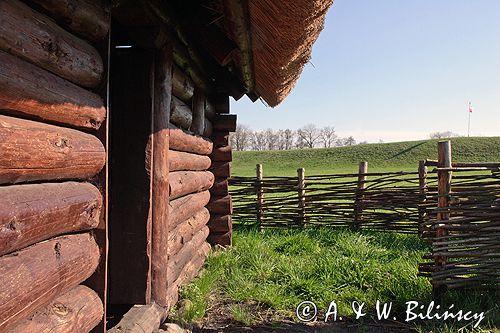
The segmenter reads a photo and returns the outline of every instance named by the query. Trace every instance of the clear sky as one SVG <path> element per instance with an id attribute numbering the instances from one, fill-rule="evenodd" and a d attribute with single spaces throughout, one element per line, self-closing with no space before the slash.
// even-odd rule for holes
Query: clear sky
<path id="1" fill-rule="evenodd" d="M 500 0 L 336 0 L 327 15 L 325 27 L 314 47 L 311 63 L 307 64 L 295 88 L 283 103 L 274 109 L 265 106 L 259 101 L 252 103 L 246 96 L 237 102 L 232 101 L 232 112 L 237 113 L 239 122 L 255 129 L 278 128 L 297 128 L 309 123 L 334 126 L 340 136 L 353 135 L 357 140 L 370 142 L 424 139 L 433 131 L 452 131 L 463 135 L 467 133 L 467 104 L 470 99 L 474 108 L 471 120 L 471 135 L 500 136 Z"/>

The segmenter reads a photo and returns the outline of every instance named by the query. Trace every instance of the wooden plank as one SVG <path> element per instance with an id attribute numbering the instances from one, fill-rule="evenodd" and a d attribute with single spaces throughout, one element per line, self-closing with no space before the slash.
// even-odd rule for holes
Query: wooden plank
<path id="1" fill-rule="evenodd" d="M 213 142 L 214 145 L 218 147 L 227 146 L 229 146 L 230 142 L 229 137 L 229 132 L 225 131 L 215 131 L 214 133 L 213 131 L 211 138 Z"/>
<path id="2" fill-rule="evenodd" d="M 232 214 L 232 199 L 230 195 L 226 195 L 228 196 L 220 197 L 215 197 L 211 199 L 207 206 L 211 214 L 222 214 L 220 215 Z"/>
<path id="3" fill-rule="evenodd" d="M 106 117 L 106 109 L 102 100 L 99 96 L 53 74 L 0 50 L 0 108 L 5 113 L 24 116 L 46 121 L 59 123 L 82 128 L 98 129 Z"/>
<path id="4" fill-rule="evenodd" d="M 60 24 L 78 35 L 85 37 L 93 41 L 99 41 L 103 39 L 107 36 L 110 27 L 109 14 L 100 3 L 92 0 L 32 0 L 41 6 L 51 14 Z"/>
<path id="5" fill-rule="evenodd" d="M 170 149 L 180 151 L 198 154 L 203 155 L 209 155 L 212 151 L 213 147 L 213 143 L 209 140 L 205 138 L 198 136 L 193 135 L 184 131 L 180 129 L 174 125 L 170 124 Z"/>
<path id="6" fill-rule="evenodd" d="M 74 287 L 89 277 L 95 270 L 99 262 L 99 249 L 94 239 L 89 233 L 83 234 L 63 236 L 39 243 L 12 254 L 0 257 L 0 331 L 7 331 L 36 310 L 46 305 L 58 296 Z"/>
<path id="7" fill-rule="evenodd" d="M 218 114 L 214 117 L 213 122 L 213 126 L 214 130 L 219 131 L 223 131 L 234 132 L 236 131 L 237 119 L 237 115 L 233 114 Z"/>
<path id="8" fill-rule="evenodd" d="M 167 256 L 168 244 L 167 240 L 168 236 L 169 192 L 169 163 L 168 159 L 169 145 L 169 128 L 168 130 L 172 85 L 171 79 L 172 73 L 172 44 L 168 44 L 156 53 L 155 72 L 154 95 L 153 124 L 153 135 L 152 133 L 153 147 L 152 188 L 152 243 L 151 266 L 151 298 L 161 306 L 167 306 L 166 284 L 167 278 Z"/>
<path id="9" fill-rule="evenodd" d="M 154 303 L 147 305 L 135 305 L 127 312 L 119 323 L 108 331 L 110 333 L 151 333 L 159 328 L 160 324 L 164 321 L 167 316 L 167 310 Z"/>
<path id="10" fill-rule="evenodd" d="M 226 233 L 232 230 L 232 219 L 230 215 L 214 215 L 212 216 L 211 216 L 209 221 L 207 225 L 208 225 L 211 234 L 216 233 Z"/>
<path id="11" fill-rule="evenodd" d="M 103 145 L 95 136 L 71 129 L 25 120 L 0 115 L 0 167 L 0 184 L 41 180 L 72 179 L 87 179 L 98 173 L 105 164 L 105 151 Z"/>
<path id="12" fill-rule="evenodd" d="M 183 196 L 192 193 L 200 192 L 208 190 L 212 187 L 215 178 L 213 174 L 209 171 L 177 171 L 171 173 L 169 178 L 170 194 L 170 199 L 172 200 Z"/>
<path id="13" fill-rule="evenodd" d="M 192 104 L 192 120 L 191 124 L 190 131 L 198 135 L 204 135 L 205 129 L 205 96 L 204 92 L 200 89 L 196 89 L 194 93 Z"/>
<path id="14" fill-rule="evenodd" d="M 205 99 L 205 116 L 209 119 L 213 119 L 215 116 L 216 115 L 215 104 L 210 101 L 209 99 Z"/>
<path id="15" fill-rule="evenodd" d="M 201 171 L 209 169 L 211 164 L 211 159 L 207 156 L 194 154 L 183 152 L 178 151 L 170 150 L 168 154 L 169 158 L 169 171 Z"/>
<path id="16" fill-rule="evenodd" d="M 192 122 L 193 115 L 190 107 L 182 101 L 174 96 L 173 95 L 170 107 L 171 112 L 170 115 L 170 122 L 179 127 L 186 130 L 190 129 Z"/>
<path id="17" fill-rule="evenodd" d="M 196 214 L 200 209 L 207 205 L 210 199 L 210 195 L 209 191 L 204 191 L 198 193 L 187 195 L 174 200 L 170 200 L 169 215 L 169 223 L 171 228 L 176 228 L 174 227 Z"/>
<path id="18" fill-rule="evenodd" d="M 203 207 L 191 217 L 186 220 L 178 225 L 169 233 L 169 237 L 168 241 L 169 245 L 168 250 L 168 256 L 170 257 L 176 254 L 182 248 L 184 244 L 191 240 L 195 233 L 199 231 L 204 225 L 206 225 L 210 218 L 210 214 L 208 210 Z"/>
<path id="19" fill-rule="evenodd" d="M 168 267 L 169 273 L 168 279 L 167 286 L 169 286 L 180 276 L 182 271 L 185 266 L 200 248 L 206 239 L 209 234 L 209 230 L 207 226 L 203 226 L 202 228 L 193 235 L 192 239 L 187 242 L 178 252 L 169 259 Z"/>
<path id="20" fill-rule="evenodd" d="M 87 183 L 66 182 L 66 183 L 23 185 L 5 186 L 0 187 L 0 256 L 58 235 L 92 229 L 98 225 L 102 207 L 102 196 L 98 189 L 92 185 Z"/>
<path id="21" fill-rule="evenodd" d="M 87 333 L 99 323 L 103 317 L 103 305 L 98 295 L 91 288 L 80 285 L 58 297 L 44 307 L 37 311 L 32 315 L 22 321 L 13 329 L 8 333 L 23 333 L 27 332 L 48 333 Z"/>
<path id="22" fill-rule="evenodd" d="M 359 163 L 358 182 L 355 202 L 354 217 L 355 227 L 359 227 L 359 225 L 363 220 L 364 198 L 364 191 L 366 187 L 366 183 L 368 170 L 368 162 L 364 161 Z"/>
<path id="23" fill-rule="evenodd" d="M 15 0 L 2 0 L 0 6 L 0 49 L 19 57 L 84 87 L 96 87 L 101 81 L 103 73 L 103 63 L 98 51 L 89 44 L 59 27 L 56 23 L 49 18 L 33 10 L 22 2 Z"/>
<path id="24" fill-rule="evenodd" d="M 232 153 L 231 146 L 226 146 L 222 147 L 214 147 L 212 152 L 210 155 L 212 161 L 227 162 L 233 161 L 232 160 Z"/>
<path id="25" fill-rule="evenodd" d="M 213 133 L 213 126 L 211 121 L 206 118 L 205 117 L 204 124 L 204 129 L 202 135 L 205 137 L 211 137 Z"/>

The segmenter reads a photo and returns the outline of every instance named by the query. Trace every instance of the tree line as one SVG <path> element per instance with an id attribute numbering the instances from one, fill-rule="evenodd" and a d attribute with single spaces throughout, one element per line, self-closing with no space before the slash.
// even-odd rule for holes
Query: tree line
<path id="1" fill-rule="evenodd" d="M 271 129 L 261 130 L 252 130 L 248 125 L 238 125 L 235 132 L 231 134 L 230 138 L 233 149 L 240 151 L 245 150 L 253 150 L 257 151 L 268 150 L 284 150 L 310 148 L 325 148 L 357 145 L 356 140 L 351 136 L 344 138 L 337 136 L 335 129 L 331 126 L 318 127 L 312 124 L 308 124 L 296 130 L 288 129 L 283 129 L 275 130 Z"/>

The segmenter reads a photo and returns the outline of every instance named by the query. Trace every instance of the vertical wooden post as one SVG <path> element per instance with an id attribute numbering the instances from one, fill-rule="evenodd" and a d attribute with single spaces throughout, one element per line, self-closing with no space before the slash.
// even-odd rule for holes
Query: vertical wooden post
<path id="1" fill-rule="evenodd" d="M 451 176 L 452 174 L 450 170 L 439 170 L 439 169 L 446 168 L 448 169 L 452 167 L 451 146 L 451 141 L 438 141 L 438 207 L 441 211 L 437 213 L 437 221 L 445 221 L 450 219 L 449 211 L 444 211 L 448 207 L 449 207 L 451 187 Z M 436 231 L 436 238 L 439 242 L 442 237 L 446 236 L 447 232 L 443 227 L 444 223 L 438 223 Z M 435 259 L 436 268 L 440 271 L 446 263 L 446 257 L 440 256 L 436 256 Z M 434 293 L 435 296 L 440 297 L 444 291 L 443 286 L 437 286 L 433 285 Z"/>
<path id="2" fill-rule="evenodd" d="M 169 43 L 157 52 L 157 58 L 155 62 L 154 100 L 153 119 L 153 130 L 152 139 L 153 143 L 152 164 L 152 243 L 151 252 L 151 295 L 153 300 L 159 305 L 164 307 L 168 305 L 167 300 L 167 271 L 168 229 L 169 185 L 168 181 L 169 169 L 168 157 L 169 145 L 169 132 L 168 128 L 169 122 L 170 112 L 172 69 L 172 47 Z"/>
<path id="3" fill-rule="evenodd" d="M 262 164 L 257 164 L 256 167 L 257 189 L 257 220 L 259 228 L 261 228 L 263 219 L 263 211 L 264 197 L 262 184 L 263 180 L 263 168 Z"/>
<path id="4" fill-rule="evenodd" d="M 298 168 L 297 170 L 298 182 L 298 198 L 299 216 L 301 225 L 304 226 L 306 225 L 306 217 L 305 210 L 306 206 L 305 195 L 305 169 L 303 168 Z"/>
<path id="5" fill-rule="evenodd" d="M 359 163 L 358 179 L 357 190 L 355 201 L 355 212 L 354 216 L 355 228 L 359 228 L 363 218 L 362 215 L 363 209 L 364 191 L 366 187 L 367 174 L 368 170 L 368 161 L 363 161 Z"/>
<path id="6" fill-rule="evenodd" d="M 426 210 L 424 206 L 426 202 L 427 186 L 427 172 L 428 172 L 425 160 L 420 160 L 419 163 L 418 174 L 419 172 L 419 186 L 420 204 L 418 209 L 419 217 L 419 227 L 418 225 L 419 235 L 423 235 L 423 224 L 425 220 L 426 214 Z"/>
<path id="7" fill-rule="evenodd" d="M 203 135 L 205 128 L 205 95 L 203 91 L 199 88 L 195 86 L 194 94 L 192 100 L 192 121 L 190 130 L 198 135 Z"/>

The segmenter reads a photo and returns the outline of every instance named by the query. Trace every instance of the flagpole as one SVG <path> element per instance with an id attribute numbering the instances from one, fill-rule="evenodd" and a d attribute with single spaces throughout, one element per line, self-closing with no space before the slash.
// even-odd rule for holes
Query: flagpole
<path id="1" fill-rule="evenodd" d="M 469 112 L 468 123 L 468 137 L 470 137 L 470 125 L 471 113 L 469 110 L 468 114 Z"/>

